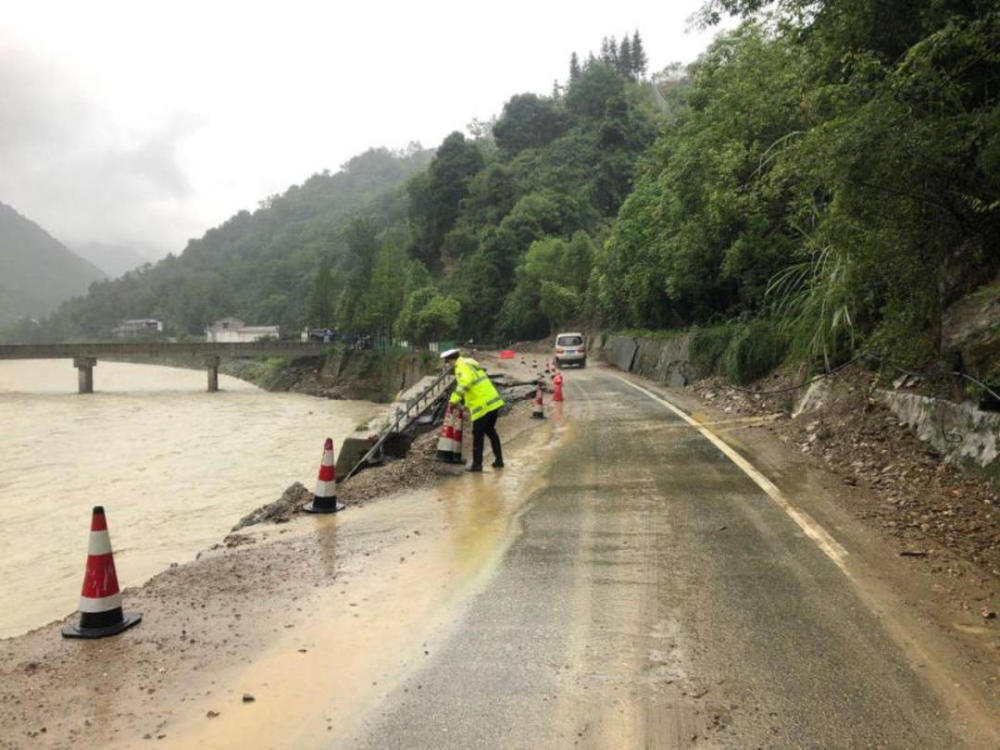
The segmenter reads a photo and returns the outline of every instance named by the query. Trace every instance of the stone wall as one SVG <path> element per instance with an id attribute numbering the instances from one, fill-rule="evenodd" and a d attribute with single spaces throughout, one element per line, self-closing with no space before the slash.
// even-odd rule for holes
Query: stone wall
<path id="1" fill-rule="evenodd" d="M 608 361 L 616 367 L 624 371 L 631 371 L 633 361 L 638 347 L 636 339 L 627 336 L 619 335 L 610 335 L 604 343 L 603 351 Z"/>
<path id="2" fill-rule="evenodd" d="M 697 375 L 690 361 L 691 334 L 679 334 L 671 337 L 633 337 L 622 335 L 611 335 L 605 341 L 603 349 L 606 359 L 621 370 L 635 373 L 674 387 L 684 386 L 697 379 Z"/>
<path id="3" fill-rule="evenodd" d="M 951 462 L 970 461 L 984 467 L 997 460 L 1000 438 L 1000 413 L 982 411 L 969 402 L 958 403 L 897 391 L 878 390 L 875 396 L 893 412 L 902 423 L 912 428 L 920 439 L 928 442 Z"/>

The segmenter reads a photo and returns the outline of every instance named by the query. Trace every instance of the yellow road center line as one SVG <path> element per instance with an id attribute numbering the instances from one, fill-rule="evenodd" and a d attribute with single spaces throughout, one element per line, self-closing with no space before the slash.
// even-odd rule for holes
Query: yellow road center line
<path id="1" fill-rule="evenodd" d="M 667 400 L 619 375 L 613 375 L 620 380 L 668 409 L 698 431 L 746 474 L 762 489 L 843 572 L 847 573 L 844 560 L 848 553 L 824 528 L 803 511 L 796 509 L 773 483 L 733 448 L 705 426 L 685 413 Z"/>

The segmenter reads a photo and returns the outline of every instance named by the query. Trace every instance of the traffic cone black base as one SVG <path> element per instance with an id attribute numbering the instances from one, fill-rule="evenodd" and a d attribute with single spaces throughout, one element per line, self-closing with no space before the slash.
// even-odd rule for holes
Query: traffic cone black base
<path id="1" fill-rule="evenodd" d="M 310 513 L 334 513 L 342 510 L 347 506 L 338 502 L 335 498 L 316 498 L 305 506 L 302 507 L 304 511 Z"/>
<path id="2" fill-rule="evenodd" d="M 333 513 L 344 509 L 344 505 L 337 502 L 334 492 L 336 481 L 336 476 L 333 444 L 332 439 L 326 438 L 316 486 L 312 501 L 303 507 L 304 512 L 320 514 L 325 513 Z"/>
<path id="3" fill-rule="evenodd" d="M 82 612 L 79 624 L 67 626 L 62 629 L 62 636 L 67 638 L 94 639 L 115 635 L 139 623 L 143 617 L 137 612 L 122 612 L 121 607 L 110 611 L 91 615 Z"/>
<path id="4" fill-rule="evenodd" d="M 104 508 L 96 505 L 93 510 L 88 546 L 88 554 L 79 608 L 80 618 L 77 624 L 64 627 L 61 632 L 63 637 L 72 638 L 92 639 L 116 635 L 141 622 L 141 614 L 134 612 L 123 613 L 120 591 L 113 559 L 113 553 Z"/>

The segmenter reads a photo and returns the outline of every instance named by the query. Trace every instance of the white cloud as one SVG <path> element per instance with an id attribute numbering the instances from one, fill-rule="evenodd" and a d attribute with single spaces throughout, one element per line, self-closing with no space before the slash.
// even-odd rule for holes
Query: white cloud
<path id="1" fill-rule="evenodd" d="M 653 70 L 675 60 L 691 61 L 707 43 L 708 35 L 685 35 L 686 20 L 700 0 L 667 4 L 623 0 L 600 12 L 576 2 L 438 3 L 184 2 L 166 3 L 37 1 L 4 11 L 0 27 L 0 198 L 66 241 L 142 242 L 172 252 L 234 213 L 323 169 L 333 169 L 369 146 L 400 147 L 415 139 L 433 147 L 449 132 L 499 112 L 506 98 L 521 91 L 550 92 L 553 80 L 566 78 L 570 53 L 597 50 L 602 37 L 640 30 Z"/>

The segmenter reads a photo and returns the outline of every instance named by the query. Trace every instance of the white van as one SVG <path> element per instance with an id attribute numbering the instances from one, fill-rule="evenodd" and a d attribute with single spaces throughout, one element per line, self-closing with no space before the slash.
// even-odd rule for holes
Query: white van
<path id="1" fill-rule="evenodd" d="M 586 364 L 586 347 L 584 334 L 576 332 L 558 333 L 555 339 L 554 358 L 556 366 L 561 367 L 565 364 L 576 364 L 584 368 Z"/>

